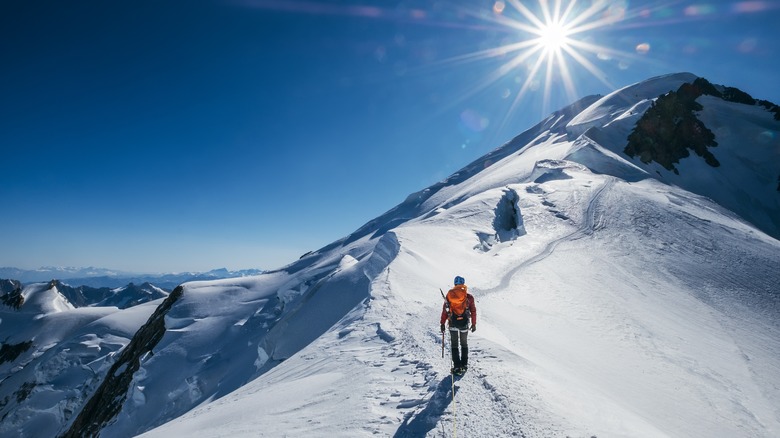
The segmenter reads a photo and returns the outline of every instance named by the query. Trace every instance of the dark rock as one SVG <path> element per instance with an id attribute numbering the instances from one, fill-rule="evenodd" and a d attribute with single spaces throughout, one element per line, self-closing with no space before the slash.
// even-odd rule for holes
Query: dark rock
<path id="1" fill-rule="evenodd" d="M 682 159 L 690 156 L 690 149 L 703 158 L 711 166 L 716 167 L 721 164 L 707 148 L 717 146 L 714 134 L 696 117 L 695 112 L 703 109 L 696 99 L 704 93 L 717 93 L 716 89 L 707 81 L 698 79 L 692 84 L 684 84 L 675 92 L 670 92 L 658 98 L 637 123 L 630 135 L 624 153 L 633 158 L 637 156 L 644 163 L 657 162 L 668 170 L 679 173 L 675 166 Z"/>
<path id="2" fill-rule="evenodd" d="M 5 294 L 13 291 L 17 289 L 21 289 L 22 285 L 19 281 L 10 279 L 0 279 L 0 294 Z"/>
<path id="3" fill-rule="evenodd" d="M 0 302 L 8 306 L 18 310 L 22 306 L 24 302 L 24 298 L 21 292 L 21 286 L 17 281 L 15 289 L 10 292 L 0 296 Z"/>
<path id="4" fill-rule="evenodd" d="M 130 342 L 122 351 L 106 375 L 105 379 L 84 406 L 69 428 L 61 437 L 70 438 L 89 436 L 98 436 L 102 428 L 114 419 L 119 412 L 127 396 L 128 389 L 134 374 L 140 367 L 140 360 L 142 356 L 153 349 L 162 338 L 166 330 L 164 319 L 171 307 L 181 296 L 183 292 L 183 286 L 178 286 L 160 305 L 150 317 L 148 321 L 137 331 Z"/>
<path id="5" fill-rule="evenodd" d="M 15 344 L 8 344 L 4 343 L 0 349 L 0 364 L 13 361 L 21 354 L 29 349 L 33 345 L 33 341 L 28 341 Z"/>
<path id="6" fill-rule="evenodd" d="M 776 120 L 780 120 L 780 106 L 777 105 L 769 101 L 765 100 L 758 100 L 757 103 L 758 104 L 762 106 L 774 114 L 774 119 Z"/>

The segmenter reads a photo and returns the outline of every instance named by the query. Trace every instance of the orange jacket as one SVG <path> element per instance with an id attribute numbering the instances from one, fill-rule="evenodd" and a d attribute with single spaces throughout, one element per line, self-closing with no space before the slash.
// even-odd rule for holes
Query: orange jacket
<path id="1" fill-rule="evenodd" d="M 471 294 L 467 293 L 467 305 L 470 312 L 471 322 L 472 326 L 476 324 L 476 318 L 477 314 L 476 309 L 474 297 Z M 444 324 L 447 320 L 449 316 L 447 310 L 447 301 L 443 302 L 443 307 L 440 319 L 440 324 Z M 448 296 L 453 290 L 451 289 L 446 296 Z"/>

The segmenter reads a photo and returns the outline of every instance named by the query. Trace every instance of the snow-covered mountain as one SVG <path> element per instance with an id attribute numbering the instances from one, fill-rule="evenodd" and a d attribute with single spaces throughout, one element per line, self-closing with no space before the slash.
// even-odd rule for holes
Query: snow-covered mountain
<path id="1" fill-rule="evenodd" d="M 45 282 L 54 279 L 66 280 L 76 278 L 86 278 L 101 277 L 112 278 L 133 275 L 128 273 L 120 271 L 102 268 L 88 267 L 59 267 L 45 266 L 34 270 L 22 269 L 11 267 L 0 267 L 0 278 L 10 278 L 15 279 L 24 283 Z"/>
<path id="2" fill-rule="evenodd" d="M 8 267 L 2 267 L 0 271 L 0 278 L 12 279 L 27 283 L 45 282 L 56 279 L 73 286 L 86 286 L 96 288 L 118 288 L 132 283 L 136 284 L 151 283 L 168 291 L 185 282 L 260 275 L 263 271 L 258 269 L 252 269 L 232 271 L 225 268 L 221 268 L 203 272 L 191 272 L 156 274 L 148 274 L 132 273 L 101 268 L 44 267 L 34 270 L 26 270 Z"/>
<path id="3" fill-rule="evenodd" d="M 19 436 L 321 436 L 629 436 L 636 437 L 719 436 L 772 437 L 780 434 L 780 189 L 780 125 L 777 106 L 684 73 L 649 79 L 606 96 L 588 97 L 562 110 L 443 181 L 417 193 L 348 236 L 285 267 L 258 276 L 186 283 L 163 299 L 121 310 L 115 307 L 73 308 L 54 282 L 15 288 L 21 307 L 0 304 L 0 435 Z M 464 276 L 478 304 L 478 330 L 469 336 L 472 356 L 469 373 L 453 382 L 439 332 L 440 294 L 456 274 Z"/>
<path id="4" fill-rule="evenodd" d="M 63 295 L 67 300 L 71 304 L 75 307 L 94 306 L 115 306 L 121 309 L 129 307 L 168 296 L 169 292 L 163 289 L 149 283 L 145 283 L 138 285 L 131 283 L 121 287 L 115 288 L 105 287 L 95 288 L 87 286 L 82 286 L 74 287 L 62 282 L 58 280 L 49 281 L 50 287 L 56 287 L 59 293 Z"/>

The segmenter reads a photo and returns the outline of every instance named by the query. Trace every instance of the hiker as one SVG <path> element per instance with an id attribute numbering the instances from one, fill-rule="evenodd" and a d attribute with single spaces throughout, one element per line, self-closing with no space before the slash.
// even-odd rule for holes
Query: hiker
<path id="1" fill-rule="evenodd" d="M 468 293 L 464 277 L 456 276 L 454 280 L 454 287 L 447 293 L 441 314 L 440 323 L 441 333 L 445 331 L 445 321 L 449 320 L 449 328 L 451 336 L 451 350 L 453 367 L 451 371 L 455 374 L 462 375 L 468 368 L 468 348 L 467 337 L 469 328 L 473 333 L 476 329 L 476 310 L 474 297 Z"/>

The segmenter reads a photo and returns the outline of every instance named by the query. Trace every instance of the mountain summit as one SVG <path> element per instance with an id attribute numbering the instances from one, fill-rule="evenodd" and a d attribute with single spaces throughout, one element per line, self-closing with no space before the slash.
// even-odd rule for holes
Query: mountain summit
<path id="1" fill-rule="evenodd" d="M 355 232 L 279 270 L 252 277 L 184 283 L 165 298 L 120 310 L 116 307 L 72 308 L 53 285 L 29 285 L 7 300 L 22 306 L 0 305 L 0 434 L 11 436 L 300 436 L 420 436 L 456 433 L 465 436 L 732 436 L 771 437 L 780 431 L 780 223 L 780 125 L 777 106 L 686 73 L 649 79 L 604 96 L 590 96 L 563 109 L 442 181 L 415 194 Z M 461 379 L 453 382 L 448 358 L 441 358 L 441 292 L 456 275 L 464 276 L 479 309 L 478 330 L 470 336 L 470 371 Z"/>

